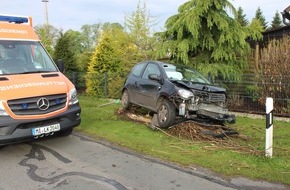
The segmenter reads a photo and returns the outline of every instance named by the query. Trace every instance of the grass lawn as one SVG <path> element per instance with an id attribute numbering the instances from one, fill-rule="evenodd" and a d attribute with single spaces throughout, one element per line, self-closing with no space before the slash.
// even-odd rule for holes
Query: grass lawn
<path id="1" fill-rule="evenodd" d="M 122 106 L 118 103 L 108 104 L 109 100 L 102 100 L 92 97 L 81 95 L 80 102 L 82 109 L 82 124 L 75 130 L 89 134 L 98 139 L 103 139 L 119 146 L 125 147 L 144 154 L 171 162 L 177 163 L 183 166 L 200 166 L 208 168 L 227 177 L 241 176 L 253 179 L 282 183 L 290 185 L 290 123 L 274 120 L 274 135 L 273 158 L 266 158 L 264 154 L 265 144 L 265 119 L 253 119 L 241 117 L 237 117 L 237 123 L 232 126 L 245 138 L 233 138 L 221 141 L 220 143 L 204 142 L 181 139 L 172 137 L 161 131 L 154 131 L 144 124 L 123 119 L 114 113 Z M 226 146 L 225 144 L 233 144 L 235 147 Z"/>

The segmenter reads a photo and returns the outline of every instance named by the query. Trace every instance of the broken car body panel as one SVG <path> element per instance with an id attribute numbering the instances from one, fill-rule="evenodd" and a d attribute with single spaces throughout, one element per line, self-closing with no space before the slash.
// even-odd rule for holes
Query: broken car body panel
<path id="1" fill-rule="evenodd" d="M 181 117 L 187 119 L 201 118 L 214 120 L 224 122 L 235 122 L 235 116 L 228 114 L 228 110 L 225 105 L 226 99 L 226 90 L 223 88 L 215 86 L 208 81 L 207 79 L 194 69 L 185 66 L 166 63 L 155 61 L 149 61 L 140 63 L 134 66 L 125 83 L 123 90 L 128 92 L 128 102 L 151 110 L 164 119 L 166 119 L 173 114 L 177 117 Z M 166 99 L 170 102 L 165 104 L 164 110 L 160 108 Z M 174 123 L 170 122 L 161 126 L 168 127 Z M 173 106 L 165 106 L 171 103 Z M 174 107 L 175 110 L 168 110 Z M 122 98 L 122 104 L 123 102 L 123 96 Z"/>

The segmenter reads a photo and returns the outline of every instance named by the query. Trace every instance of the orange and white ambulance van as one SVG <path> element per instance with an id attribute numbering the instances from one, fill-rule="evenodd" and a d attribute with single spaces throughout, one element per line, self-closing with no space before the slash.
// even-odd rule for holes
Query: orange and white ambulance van
<path id="1" fill-rule="evenodd" d="M 74 127 L 78 126 L 81 121 L 81 109 L 78 101 L 76 89 L 69 79 L 64 76 L 58 68 L 42 45 L 32 26 L 32 21 L 31 17 L 0 15 L 0 145 L 2 145 L 36 139 L 42 137 L 57 134 L 69 135 Z"/>

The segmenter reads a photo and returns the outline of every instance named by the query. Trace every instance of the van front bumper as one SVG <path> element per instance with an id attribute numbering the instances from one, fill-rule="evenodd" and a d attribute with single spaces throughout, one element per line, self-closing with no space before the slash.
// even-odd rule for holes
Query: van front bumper
<path id="1" fill-rule="evenodd" d="M 21 120 L 16 120 L 8 116 L 4 116 L 0 117 L 0 145 L 10 144 L 15 143 L 32 140 L 42 136 L 33 136 L 32 129 L 56 124 L 60 124 L 60 131 L 55 132 L 55 134 L 63 132 L 71 129 L 77 126 L 81 123 L 81 116 L 80 118 L 81 110 L 79 104 L 75 104 L 70 106 L 68 110 L 62 113 L 55 116 L 43 119 L 39 119 L 35 120 L 33 119 L 29 120 L 25 119 Z M 54 133 L 49 133 L 43 136 L 54 135 Z"/>

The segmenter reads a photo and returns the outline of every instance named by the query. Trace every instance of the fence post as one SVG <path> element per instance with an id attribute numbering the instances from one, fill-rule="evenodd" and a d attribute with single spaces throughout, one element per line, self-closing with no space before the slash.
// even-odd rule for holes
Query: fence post
<path id="1" fill-rule="evenodd" d="M 108 95 L 108 75 L 105 71 L 104 75 L 105 83 L 105 90 L 104 88 L 105 92 L 105 96 L 107 99 Z"/>
<path id="2" fill-rule="evenodd" d="M 266 157 L 268 157 L 272 158 L 273 150 L 273 98 L 267 97 L 266 102 L 266 138 L 265 149 L 265 153 Z"/>

